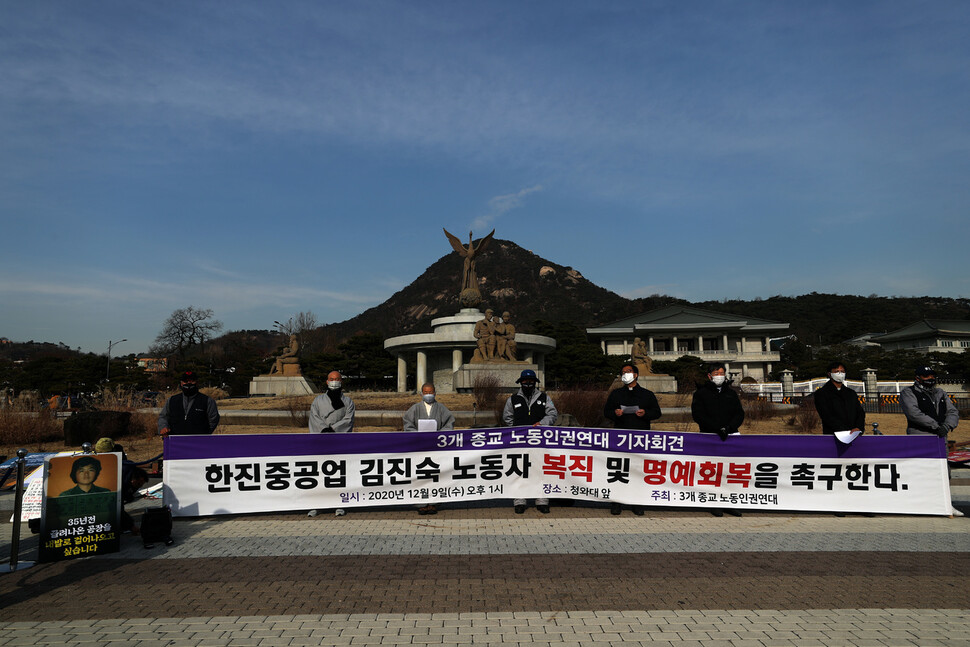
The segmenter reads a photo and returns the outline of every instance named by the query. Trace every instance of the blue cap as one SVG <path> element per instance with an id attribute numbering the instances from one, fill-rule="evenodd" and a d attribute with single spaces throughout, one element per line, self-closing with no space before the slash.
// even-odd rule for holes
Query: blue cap
<path id="1" fill-rule="evenodd" d="M 931 375 L 936 375 L 936 370 L 928 366 L 918 367 L 915 374 L 919 377 Z"/>
<path id="2" fill-rule="evenodd" d="M 538 378 L 534 370 L 530 369 L 526 369 L 522 371 L 520 377 L 516 381 L 516 383 L 520 383 L 526 379 L 530 379 L 534 380 L 538 383 Z"/>

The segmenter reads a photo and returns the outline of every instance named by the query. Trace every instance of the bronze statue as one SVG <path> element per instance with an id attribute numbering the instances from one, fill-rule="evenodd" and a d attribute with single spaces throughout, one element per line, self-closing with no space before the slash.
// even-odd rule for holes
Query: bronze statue
<path id="1" fill-rule="evenodd" d="M 488 308 L 485 312 L 485 317 L 477 322 L 475 326 L 474 333 L 477 343 L 476 359 L 480 357 L 482 361 L 487 361 L 493 358 L 495 354 L 496 345 L 495 330 L 496 323 L 493 319 L 493 310 Z"/>
<path id="2" fill-rule="evenodd" d="M 506 311 L 502 313 L 501 333 L 499 333 L 499 326 L 496 326 L 497 344 L 497 349 L 496 353 L 499 358 L 505 359 L 511 362 L 517 362 L 517 346 L 515 340 L 516 330 L 510 319 L 510 313 Z"/>
<path id="3" fill-rule="evenodd" d="M 295 375 L 301 375 L 298 356 L 299 346 L 296 334 L 291 334 L 288 347 L 278 356 L 275 358 L 275 362 L 269 374 L 272 375 L 277 374 L 282 375 L 284 371 L 284 365 L 288 365 L 297 364 Z"/>
<path id="4" fill-rule="evenodd" d="M 652 360 L 649 355 L 646 343 L 640 337 L 635 337 L 631 353 L 632 361 L 637 367 L 640 375 L 652 374 Z"/>
<path id="5" fill-rule="evenodd" d="M 494 234 L 494 229 L 486 236 L 480 239 L 477 248 L 473 243 L 472 232 L 469 233 L 469 242 L 466 248 L 458 238 L 443 229 L 445 234 L 454 250 L 460 254 L 464 259 L 459 298 L 462 307 L 475 307 L 482 301 L 478 285 L 475 261 L 478 256 L 486 250 Z"/>

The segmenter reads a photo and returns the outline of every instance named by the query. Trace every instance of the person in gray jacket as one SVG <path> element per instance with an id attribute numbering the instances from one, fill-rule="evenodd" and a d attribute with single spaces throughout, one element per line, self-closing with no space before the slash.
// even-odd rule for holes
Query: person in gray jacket
<path id="1" fill-rule="evenodd" d="M 403 431 L 420 431 L 419 426 L 429 427 L 431 420 L 434 424 L 434 429 L 426 428 L 425 431 L 449 431 L 454 429 L 454 415 L 446 406 L 436 400 L 436 389 L 432 383 L 425 383 L 421 388 L 422 400 L 410 407 L 403 417 Z M 420 426 L 419 421 L 430 421 Z"/>
<path id="2" fill-rule="evenodd" d="M 529 426 L 534 427 L 554 425 L 558 416 L 558 412 L 552 401 L 545 392 L 539 391 L 537 374 L 532 369 L 526 369 L 521 372 L 520 378 L 516 382 L 521 385 L 517 392 L 508 398 L 503 410 L 502 421 L 507 426 Z M 543 514 L 550 513 L 549 502 L 548 498 L 537 498 L 535 502 L 537 511 Z M 526 499 L 518 498 L 513 501 L 515 514 L 524 514 L 526 507 Z"/>
<path id="3" fill-rule="evenodd" d="M 432 383 L 426 383 L 421 387 L 422 401 L 412 405 L 403 417 L 403 431 L 428 431 L 432 432 L 453 430 L 455 418 L 451 411 L 444 405 L 436 401 L 436 389 Z M 430 515 L 437 514 L 436 504 L 429 503 L 423 506 L 419 505 L 417 509 L 419 515 Z"/>
<path id="4" fill-rule="evenodd" d="M 342 390 L 342 377 L 339 371 L 331 371 L 327 377 L 327 390 L 315 398 L 311 406 L 309 416 L 309 433 L 349 433 L 353 431 L 355 412 L 355 406 L 353 402 Z M 345 509 L 337 508 L 334 516 L 344 516 Z M 307 516 L 314 517 L 318 515 L 318 510 L 314 509 L 309 511 Z"/>
<path id="5" fill-rule="evenodd" d="M 903 412 L 907 419 L 907 435 L 935 435 L 945 438 L 950 431 L 958 426 L 959 412 L 944 391 L 936 386 L 936 374 L 933 368 L 927 366 L 917 369 L 914 385 L 900 390 L 900 402 Z"/>
<path id="6" fill-rule="evenodd" d="M 352 432 L 354 424 L 355 406 L 353 402 L 342 390 L 342 378 L 339 371 L 331 371 L 327 377 L 327 390 L 315 398 L 310 408 L 309 421 L 309 433 L 347 433 Z"/>

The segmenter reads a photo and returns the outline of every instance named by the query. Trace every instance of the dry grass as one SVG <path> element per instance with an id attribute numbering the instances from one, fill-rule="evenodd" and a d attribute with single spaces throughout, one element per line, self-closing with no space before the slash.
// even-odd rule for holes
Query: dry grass
<path id="1" fill-rule="evenodd" d="M 92 400 L 91 405 L 95 410 L 110 411 L 125 411 L 131 414 L 129 426 L 129 436 L 137 437 L 155 434 L 157 430 L 157 415 L 144 410 L 144 405 L 136 393 L 121 387 L 117 387 L 113 389 L 106 389 Z"/>
<path id="2" fill-rule="evenodd" d="M 52 416 L 50 412 L 38 408 L 30 402 L 16 399 L 13 404 L 0 410 L 0 454 L 14 455 L 18 448 L 44 447 L 52 443 L 63 442 L 63 426 L 61 421 Z"/>
<path id="3" fill-rule="evenodd" d="M 495 411 L 497 418 L 501 419 L 501 415 L 506 398 L 502 392 L 501 387 L 501 382 L 497 376 L 491 373 L 480 373 L 474 377 L 472 389 L 476 411 Z"/>
<path id="4" fill-rule="evenodd" d="M 688 410 L 688 413 L 682 415 L 679 420 L 671 423 L 675 427 L 671 430 L 686 432 L 698 430 Z M 674 397 L 672 406 L 681 409 L 690 409 L 692 400 L 692 393 L 678 393 Z M 656 429 L 660 428 L 655 424 L 651 424 L 652 428 Z M 660 406 L 663 412 L 664 404 Z"/>
<path id="5" fill-rule="evenodd" d="M 284 398 L 283 404 L 283 409 L 289 412 L 290 416 L 290 426 L 308 428 L 309 420 L 309 408 L 305 403 L 305 398 L 301 396 Z"/>
<path id="6" fill-rule="evenodd" d="M 821 421 L 816 409 L 812 400 L 804 399 L 799 402 L 797 411 L 788 419 L 787 424 L 792 427 L 794 433 L 810 434 L 819 432 L 821 425 Z M 870 423 L 875 421 L 871 419 L 875 414 L 870 414 L 869 419 Z M 905 423 L 902 431 L 905 433 Z"/>
<path id="7" fill-rule="evenodd" d="M 604 421 L 603 412 L 608 393 L 602 389 L 589 387 L 557 391 L 554 395 L 550 395 L 560 414 L 570 414 L 574 416 L 580 426 L 589 427 L 604 427 Z"/>
<path id="8" fill-rule="evenodd" d="M 745 415 L 745 420 L 750 422 L 770 419 L 782 416 L 783 412 L 766 399 L 755 397 L 745 396 L 741 396 L 741 400 Z"/>

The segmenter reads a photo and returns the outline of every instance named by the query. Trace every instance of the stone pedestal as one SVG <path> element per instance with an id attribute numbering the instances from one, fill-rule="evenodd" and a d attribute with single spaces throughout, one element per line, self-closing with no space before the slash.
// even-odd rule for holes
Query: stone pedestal
<path id="1" fill-rule="evenodd" d="M 556 341 L 549 337 L 530 334 L 516 333 L 515 338 L 519 356 L 528 361 L 502 364 L 496 363 L 469 364 L 477 347 L 474 331 L 476 323 L 483 318 L 483 313 L 474 308 L 465 308 L 453 316 L 433 319 L 431 323 L 433 332 L 407 335 L 386 339 L 384 345 L 386 350 L 397 357 L 398 363 L 397 383 L 399 392 L 405 392 L 407 387 L 408 357 L 414 357 L 415 382 L 418 389 L 425 381 L 433 380 L 439 393 L 471 391 L 473 375 L 465 370 L 491 371 L 499 375 L 503 388 L 514 383 L 523 369 L 532 368 L 542 378 L 544 370 L 545 355 L 555 349 Z M 510 382 L 506 377 L 513 374 Z"/>
<path id="2" fill-rule="evenodd" d="M 673 376 L 664 374 L 652 374 L 650 375 L 640 375 L 638 378 L 638 384 L 643 387 L 655 393 L 677 393 L 677 381 Z"/>
<path id="3" fill-rule="evenodd" d="M 318 392 L 313 384 L 301 376 L 255 376 L 251 381 L 249 387 L 249 397 L 270 396 L 286 396 L 311 395 Z"/>
<path id="4" fill-rule="evenodd" d="M 531 369 L 537 372 L 540 388 L 544 386 L 544 372 L 535 364 L 524 363 L 487 363 L 465 364 L 457 371 L 453 372 L 452 383 L 454 392 L 467 393 L 472 391 L 476 377 L 485 374 L 495 375 L 499 381 L 499 389 L 508 392 L 514 392 L 520 387 L 516 382 L 523 370 Z"/>

